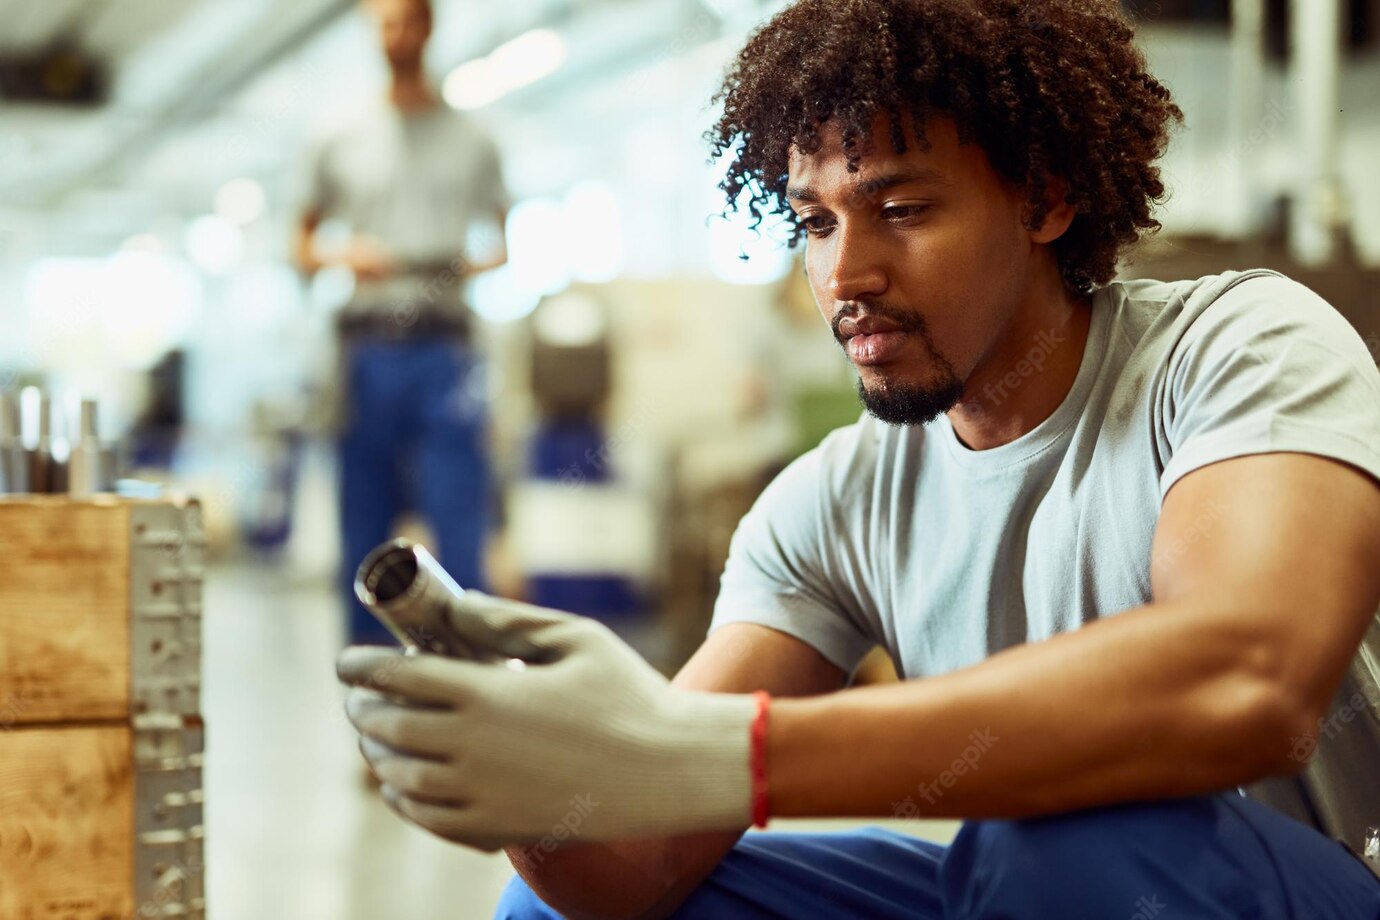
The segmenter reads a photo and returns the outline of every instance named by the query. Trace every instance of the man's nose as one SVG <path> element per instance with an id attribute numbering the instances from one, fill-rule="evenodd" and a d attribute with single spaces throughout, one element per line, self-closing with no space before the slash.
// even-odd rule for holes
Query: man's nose
<path id="1" fill-rule="evenodd" d="M 862 235 L 859 230 L 847 230 L 841 226 L 836 230 L 836 238 L 832 254 L 833 258 L 828 278 L 828 290 L 836 302 L 847 302 L 879 297 L 885 294 L 888 285 L 887 274 L 880 254 Z"/>

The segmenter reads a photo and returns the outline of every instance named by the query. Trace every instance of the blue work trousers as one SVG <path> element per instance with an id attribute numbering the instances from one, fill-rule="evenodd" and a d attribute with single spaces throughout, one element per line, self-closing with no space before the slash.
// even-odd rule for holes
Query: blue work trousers
<path id="1" fill-rule="evenodd" d="M 1280 813 L 1232 793 L 1181 800 L 1107 807 L 1036 819 L 968 821 L 948 848 L 874 826 L 843 833 L 747 833 L 673 916 L 678 920 L 1102 920 L 1377 920 L 1380 916 L 1380 880 L 1342 845 Z M 503 894 L 496 920 L 555 920 L 559 917 L 516 878 Z"/>
<path id="2" fill-rule="evenodd" d="M 390 643 L 394 640 L 354 597 L 352 586 L 356 569 L 368 552 L 389 538 L 397 518 L 406 510 L 417 510 L 425 520 L 437 543 L 431 548 L 443 566 L 462 587 L 484 588 L 482 561 L 488 524 L 490 469 L 486 450 L 487 419 L 476 361 L 470 351 L 449 340 L 398 342 L 363 340 L 344 343 L 345 419 L 340 444 L 340 501 L 343 536 L 342 578 L 349 614 L 350 643 Z"/>

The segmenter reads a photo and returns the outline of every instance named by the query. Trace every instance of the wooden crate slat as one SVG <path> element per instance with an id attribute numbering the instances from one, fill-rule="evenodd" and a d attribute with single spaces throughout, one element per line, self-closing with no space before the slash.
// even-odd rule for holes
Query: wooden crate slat
<path id="1" fill-rule="evenodd" d="M 55 500 L 0 501 L 0 729 L 31 723 L 125 719 L 129 714 L 129 604 L 130 551 L 128 507 L 115 502 L 73 503 Z"/>
<path id="2" fill-rule="evenodd" d="M 129 727 L 115 726 L 62 727 L 0 730 L 0 920 L 39 920 L 46 917 L 67 920 L 124 920 L 133 914 L 133 852 L 130 842 L 133 831 L 132 735 Z"/>

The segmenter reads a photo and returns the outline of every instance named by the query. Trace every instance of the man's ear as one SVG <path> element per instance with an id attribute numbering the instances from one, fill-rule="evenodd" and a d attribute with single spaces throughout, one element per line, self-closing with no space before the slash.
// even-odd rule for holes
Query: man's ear
<path id="1" fill-rule="evenodd" d="M 1046 175 L 1045 180 L 1044 201 L 1046 212 L 1042 223 L 1037 227 L 1027 227 L 1032 242 L 1039 244 L 1052 243 L 1065 233 L 1077 215 L 1077 209 L 1066 201 L 1069 189 L 1068 182 L 1060 176 Z"/>

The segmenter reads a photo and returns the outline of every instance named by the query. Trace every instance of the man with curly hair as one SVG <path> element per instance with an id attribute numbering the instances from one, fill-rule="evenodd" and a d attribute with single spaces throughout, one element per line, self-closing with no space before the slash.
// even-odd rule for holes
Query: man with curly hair
<path id="1" fill-rule="evenodd" d="M 1358 334 L 1318 296 L 1273 272 L 1248 271 L 1178 283 L 1113 281 L 1118 260 L 1153 222 L 1151 207 L 1164 191 L 1155 163 L 1180 112 L 1147 68 L 1115 0 L 798 0 L 753 35 L 727 76 L 713 147 L 732 159 L 723 190 L 765 223 L 779 215 L 798 242 L 822 317 L 855 367 L 867 413 L 791 465 L 762 495 L 735 535 L 708 639 L 669 685 L 602 627 L 559 613 L 473 595 L 451 625 L 515 666 L 349 651 L 339 665 L 365 749 L 400 814 L 450 840 L 508 853 L 522 876 L 505 893 L 500 917 L 939 918 L 1311 917 L 1353 920 L 1380 916 L 1380 882 L 1354 854 L 1380 819 L 1380 615 L 1380 375 Z M 965 817 L 949 847 L 873 827 L 841 833 L 742 833 L 771 816 Z M 898 684 L 847 688 L 859 659 L 880 643 L 907 678 Z"/>

